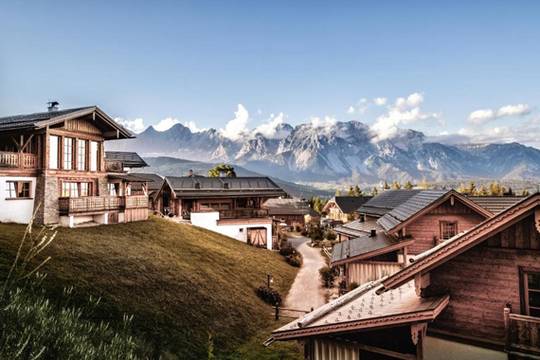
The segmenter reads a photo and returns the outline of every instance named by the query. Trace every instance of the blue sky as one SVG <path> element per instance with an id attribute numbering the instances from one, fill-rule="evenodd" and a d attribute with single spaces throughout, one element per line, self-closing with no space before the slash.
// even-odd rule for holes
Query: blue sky
<path id="1" fill-rule="evenodd" d="M 3 1 L 0 5 L 0 115 L 40 111 L 50 99 L 59 100 L 63 107 L 97 104 L 108 113 L 131 126 L 148 126 L 169 118 L 168 123 L 189 122 L 193 128 L 225 128 L 229 120 L 236 119 L 229 127 L 230 132 L 244 131 L 269 121 L 295 124 L 312 121 L 320 123 L 355 119 L 368 123 L 383 136 L 391 136 L 396 128 L 414 128 L 432 135 L 460 134 L 476 140 L 505 141 L 516 140 L 535 145 L 540 129 L 538 110 L 540 95 L 540 1 L 453 1 L 442 5 L 432 1 L 386 2 L 195 1 L 191 2 L 105 1 Z"/>

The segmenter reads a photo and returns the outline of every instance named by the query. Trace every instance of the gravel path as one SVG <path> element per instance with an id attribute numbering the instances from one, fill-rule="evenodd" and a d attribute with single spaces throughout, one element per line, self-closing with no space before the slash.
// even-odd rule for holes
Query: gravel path
<path id="1" fill-rule="evenodd" d="M 319 273 L 319 269 L 327 265 L 320 252 L 320 248 L 313 248 L 308 245 L 310 239 L 305 237 L 297 236 L 290 236 L 289 241 L 301 254 L 303 258 L 303 264 L 299 271 L 287 296 L 285 302 L 284 307 L 289 308 L 308 311 L 312 308 L 317 308 L 325 303 L 325 294 L 320 282 Z M 295 313 L 296 318 L 303 313 Z"/>

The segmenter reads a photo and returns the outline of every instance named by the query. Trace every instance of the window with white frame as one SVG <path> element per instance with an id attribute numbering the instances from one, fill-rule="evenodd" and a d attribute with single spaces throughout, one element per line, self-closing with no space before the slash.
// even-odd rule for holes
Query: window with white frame
<path id="1" fill-rule="evenodd" d="M 99 151 L 98 142 L 92 141 L 90 141 L 90 171 L 98 171 L 99 169 L 99 164 L 98 166 L 99 160 Z"/>
<path id="2" fill-rule="evenodd" d="M 86 182 L 81 182 L 80 185 L 80 196 L 83 197 L 89 196 L 90 186 L 89 186 L 90 184 Z"/>
<path id="3" fill-rule="evenodd" d="M 59 147 L 59 138 L 60 137 L 51 135 L 52 136 L 49 136 L 49 169 L 58 169 Z"/>
<path id="4" fill-rule="evenodd" d="M 6 181 L 6 199 L 27 199 L 31 198 L 31 181 Z"/>
<path id="5" fill-rule="evenodd" d="M 63 182 L 62 185 L 62 197 L 78 197 L 79 195 L 78 187 L 78 183 L 74 182 Z"/>
<path id="6" fill-rule="evenodd" d="M 80 171 L 85 171 L 86 169 L 86 145 L 87 141 L 86 140 L 78 139 L 77 142 L 77 169 Z"/>
<path id="7" fill-rule="evenodd" d="M 63 140 L 63 169 L 66 170 L 72 170 L 73 168 L 73 140 L 75 139 L 66 137 Z"/>

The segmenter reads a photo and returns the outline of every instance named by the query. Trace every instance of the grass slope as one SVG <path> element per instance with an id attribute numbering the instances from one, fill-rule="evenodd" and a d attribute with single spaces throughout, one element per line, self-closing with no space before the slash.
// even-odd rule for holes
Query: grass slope
<path id="1" fill-rule="evenodd" d="M 98 316 L 115 322 L 120 320 L 123 313 L 134 314 L 133 326 L 140 337 L 149 343 L 154 352 L 164 354 L 166 358 L 206 358 L 210 334 L 218 357 L 267 358 L 286 358 L 299 356 L 293 346 L 279 346 L 273 350 L 263 349 L 259 341 L 277 325 L 271 318 L 272 308 L 257 298 L 254 289 L 266 281 L 266 273 L 272 273 L 275 287 L 283 294 L 287 292 L 297 271 L 290 266 L 276 253 L 252 247 L 226 237 L 198 228 L 173 223 L 162 219 L 153 218 L 144 222 L 75 229 L 60 228 L 56 239 L 42 256 L 51 255 L 52 259 L 43 270 L 48 276 L 45 283 L 52 296 L 59 294 L 64 286 L 74 286 L 76 294 L 82 299 L 92 295 L 103 298 Z M 0 224 L 0 274 L 4 276 L 24 231 L 23 225 Z"/>

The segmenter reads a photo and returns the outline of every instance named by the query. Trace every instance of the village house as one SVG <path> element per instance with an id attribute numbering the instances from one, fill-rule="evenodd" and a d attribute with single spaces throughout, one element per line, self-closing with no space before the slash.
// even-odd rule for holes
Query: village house
<path id="1" fill-rule="evenodd" d="M 358 216 L 357 209 L 371 198 L 370 196 L 335 196 L 326 203 L 322 210 L 322 212 L 327 214 L 327 218 L 337 221 L 342 221 L 340 222 L 346 223 L 355 219 L 359 217 Z"/>
<path id="2" fill-rule="evenodd" d="M 165 181 L 157 197 L 159 211 L 165 215 L 180 217 L 191 222 L 191 224 L 217 232 L 255 246 L 273 249 L 277 240 L 273 235 L 272 222 L 267 210 L 262 209 L 262 205 L 267 199 L 288 196 L 285 192 L 268 177 L 205 177 L 192 175 L 184 177 L 165 177 Z"/>
<path id="3" fill-rule="evenodd" d="M 137 172 L 132 174 L 133 175 L 146 181 L 146 187 L 149 199 L 148 203 L 148 207 L 150 214 L 161 213 L 160 203 L 161 205 L 160 199 L 158 195 L 165 181 L 164 177 L 163 177 L 158 174 Z"/>
<path id="4" fill-rule="evenodd" d="M 540 357 L 540 193 L 526 198 L 494 216 L 415 257 L 413 262 L 392 275 L 363 285 L 306 315 L 274 331 L 267 344 L 277 340 L 298 340 L 304 344 L 306 359 L 334 360 L 371 358 L 398 359 L 531 359 Z"/>
<path id="5" fill-rule="evenodd" d="M 273 220 L 285 223 L 290 227 L 299 226 L 304 228 L 307 223 L 316 222 L 318 218 L 320 221 L 320 216 L 312 209 L 307 201 L 299 199 L 279 198 L 272 198 L 264 202 L 262 206 L 263 209 L 267 210 L 269 215 Z"/>
<path id="6" fill-rule="evenodd" d="M 47 112 L 11 116 L 0 118 L 0 222 L 29 223 L 35 212 L 35 222 L 41 224 L 58 224 L 71 227 L 82 224 L 104 224 L 148 219 L 148 208 L 145 180 L 127 174 L 127 168 L 147 166 L 138 155 L 131 153 L 105 153 L 104 142 L 109 140 L 132 138 L 133 135 L 96 106 L 58 110 L 58 103 L 52 102 Z M 132 186 L 140 189 L 132 192 Z"/>
<path id="7" fill-rule="evenodd" d="M 331 266 L 340 268 L 347 286 L 354 284 L 363 284 L 394 273 L 404 267 L 411 256 L 420 254 L 453 237 L 459 233 L 466 231 L 493 215 L 493 214 L 461 194 L 453 190 L 424 190 L 413 192 L 412 196 L 395 207 L 376 220 L 371 216 L 370 220 L 359 219 L 356 228 L 360 236 L 336 244 L 333 249 L 331 261 Z M 385 204 L 389 207 L 388 201 L 379 200 L 378 204 Z M 406 198 L 400 190 L 401 199 Z"/>

